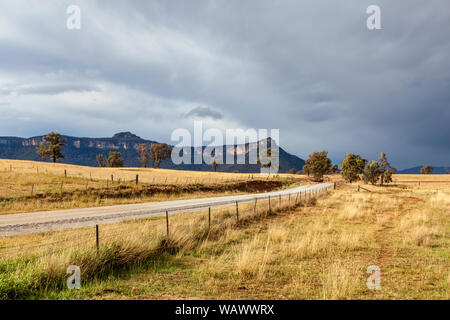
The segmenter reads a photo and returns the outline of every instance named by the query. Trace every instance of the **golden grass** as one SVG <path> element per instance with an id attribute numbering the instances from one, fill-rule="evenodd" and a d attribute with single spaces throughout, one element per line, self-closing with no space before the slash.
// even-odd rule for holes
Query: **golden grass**
<path id="1" fill-rule="evenodd" d="M 163 201 L 196 197 L 234 194 L 245 191 L 231 190 L 227 191 L 221 190 L 204 192 L 198 191 L 194 192 L 184 190 L 190 186 L 204 186 L 213 188 L 219 185 L 232 184 L 254 180 L 264 181 L 271 180 L 280 180 L 280 176 L 253 174 L 240 174 L 213 172 L 203 172 L 160 169 L 128 168 L 98 168 L 40 162 L 12 160 L 0 160 L 0 213 L 11 213 L 74 208 L 157 201 Z M 163 188 L 170 186 L 172 190 L 163 190 L 159 192 L 142 192 L 145 188 L 149 189 L 150 185 Z M 139 185 L 135 184 L 135 176 L 139 174 Z M 126 187 L 131 195 L 123 196 Z M 288 179 L 287 175 L 284 179 Z"/>
<path id="2" fill-rule="evenodd" d="M 268 215 L 268 201 L 259 201 L 255 212 L 252 203 L 240 206 L 240 223 L 236 224 L 235 208 L 213 209 L 212 224 L 209 229 L 207 211 L 170 216 L 170 239 L 165 241 L 165 219 L 146 219 L 101 226 L 101 259 L 95 260 L 94 228 L 88 228 L 2 239 L 0 253 L 12 245 L 23 246 L 26 256 L 32 254 L 33 244 L 50 242 L 62 239 L 84 239 L 90 244 L 75 246 L 76 250 L 87 250 L 90 259 L 73 257 L 73 249 L 58 247 L 46 252 L 34 251 L 40 256 L 33 266 L 47 276 L 62 282 L 63 267 L 71 263 L 80 263 L 90 277 L 111 267 L 111 261 L 119 265 L 139 265 L 139 269 L 123 278 L 119 277 L 92 283 L 84 282 L 81 291 L 68 291 L 61 287 L 38 291 L 41 296 L 55 298 L 92 298 L 121 299 L 125 298 L 164 299 L 170 298 L 221 299 L 449 299 L 450 241 L 450 175 L 436 177 L 425 176 L 405 177 L 402 183 L 384 187 L 364 185 L 360 192 L 356 192 L 356 184 L 344 185 L 325 196 L 309 202 L 301 198 L 302 206 L 286 209 L 286 198 L 277 209 L 278 201 L 272 199 L 272 209 L 276 214 Z M 372 264 L 381 268 L 381 290 L 370 290 L 366 287 L 367 269 Z M 151 253 L 162 249 L 165 262 L 146 263 Z M 16 261 L 18 256 L 10 255 L 8 261 Z M 27 275 L 29 271 L 15 271 L 20 275 Z M 427 182 L 415 183 L 422 178 Z"/>
<path id="3" fill-rule="evenodd" d="M 48 174 L 60 176 L 64 176 L 64 170 L 66 170 L 68 176 L 74 178 L 82 178 L 87 179 L 100 180 L 104 183 L 111 180 L 111 175 L 113 175 L 114 181 L 130 182 L 134 182 L 137 174 L 139 177 L 139 181 L 143 183 L 160 184 L 174 184 L 178 185 L 195 184 L 208 184 L 221 182 L 238 181 L 247 180 L 253 176 L 254 179 L 268 178 L 268 176 L 260 174 L 236 173 L 213 172 L 180 170 L 145 168 L 134 168 L 130 167 L 118 168 L 110 168 L 90 167 L 58 163 L 38 162 L 34 161 L 14 160 L 0 159 L 0 172 L 8 172 L 26 174 Z M 29 185 L 34 182 L 28 181 Z M 273 174 L 270 178 L 274 178 Z"/>
<path id="4" fill-rule="evenodd" d="M 90 297 L 94 291 L 97 298 L 154 298 L 289 299 L 448 299 L 450 256 L 450 215 L 448 203 L 450 196 L 450 176 L 439 176 L 436 184 L 430 183 L 428 188 L 412 184 L 382 187 L 363 185 L 367 189 L 356 193 L 356 184 L 344 186 L 327 196 L 318 199 L 316 206 L 306 205 L 289 212 L 285 211 L 242 227 L 229 229 L 220 236 L 203 242 L 200 246 L 194 246 L 175 257 L 174 265 L 182 265 L 169 272 L 159 272 L 153 269 L 137 273 L 129 279 L 115 281 L 111 285 L 122 289 L 113 294 L 104 295 L 92 288 L 81 293 L 80 297 Z M 369 290 L 366 285 L 367 269 L 372 264 L 381 268 L 381 290 Z M 150 288 L 139 283 L 155 283 Z M 128 290 L 129 286 L 136 288 L 135 293 Z M 447 183 L 439 182 L 446 179 Z"/>

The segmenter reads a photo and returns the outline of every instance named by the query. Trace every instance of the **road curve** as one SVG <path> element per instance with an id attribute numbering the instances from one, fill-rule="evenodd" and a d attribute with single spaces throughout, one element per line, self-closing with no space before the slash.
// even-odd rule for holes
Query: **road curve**
<path id="1" fill-rule="evenodd" d="M 332 186 L 328 183 L 320 184 L 299 186 L 282 190 L 263 193 L 192 199 L 120 205 L 88 208 L 47 211 L 13 214 L 0 215 L 0 237 L 75 228 L 88 226 L 92 226 L 96 224 L 116 222 L 132 219 L 161 216 L 167 211 L 171 214 L 196 211 L 209 206 L 214 208 L 228 206 L 237 202 L 242 203 L 254 201 L 255 198 L 260 199 L 268 199 L 268 197 L 288 196 L 290 194 L 295 197 L 298 193 L 308 193 L 323 190 Z"/>

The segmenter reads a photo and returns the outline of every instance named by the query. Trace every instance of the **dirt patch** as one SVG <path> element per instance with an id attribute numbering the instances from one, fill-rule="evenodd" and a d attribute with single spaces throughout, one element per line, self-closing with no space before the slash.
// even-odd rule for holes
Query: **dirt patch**
<path id="1" fill-rule="evenodd" d="M 424 202 L 423 200 L 415 197 L 396 197 L 400 200 L 401 200 L 405 203 L 413 203 Z"/>

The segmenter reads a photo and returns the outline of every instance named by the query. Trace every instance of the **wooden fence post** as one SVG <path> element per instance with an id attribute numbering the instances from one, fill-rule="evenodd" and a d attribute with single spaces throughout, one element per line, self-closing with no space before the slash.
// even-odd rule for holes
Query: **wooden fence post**
<path id="1" fill-rule="evenodd" d="M 166 211 L 166 226 L 167 238 L 169 238 L 169 224 L 168 211 Z"/>
<path id="2" fill-rule="evenodd" d="M 65 168 L 64 173 L 65 177 L 67 177 L 67 170 Z"/>
<path id="3" fill-rule="evenodd" d="M 360 189 L 360 185 L 357 186 L 357 190 L 359 193 Z"/>
<path id="4" fill-rule="evenodd" d="M 269 215 L 271 212 L 271 206 L 270 199 L 270 195 L 269 195 L 268 199 L 268 203 Z"/>
<path id="5" fill-rule="evenodd" d="M 99 257 L 99 227 L 97 223 L 96 226 L 96 245 L 97 253 L 97 257 Z"/>
<path id="6" fill-rule="evenodd" d="M 34 186 L 34 184 L 32 184 L 31 192 L 31 196 L 33 196 Z"/>
<path id="7" fill-rule="evenodd" d="M 211 207 L 209 207 L 208 212 L 208 225 L 210 229 L 211 226 Z"/>
<path id="8" fill-rule="evenodd" d="M 254 210 L 254 215 L 256 215 L 257 200 L 256 196 L 254 202 L 254 209 L 253 212 Z"/>
<path id="9" fill-rule="evenodd" d="M 112 173 L 111 175 L 111 181 L 113 185 L 114 178 Z"/>
<path id="10" fill-rule="evenodd" d="M 236 201 L 236 215 L 237 223 L 239 223 L 239 214 L 238 205 L 238 201 Z"/>
<path id="11" fill-rule="evenodd" d="M 136 175 L 136 180 L 135 181 L 136 185 L 138 185 L 139 179 L 139 175 Z"/>

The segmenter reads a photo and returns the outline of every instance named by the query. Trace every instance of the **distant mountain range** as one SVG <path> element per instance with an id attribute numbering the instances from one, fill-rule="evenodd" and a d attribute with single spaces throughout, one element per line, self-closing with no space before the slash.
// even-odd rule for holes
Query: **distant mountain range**
<path id="1" fill-rule="evenodd" d="M 134 167 L 142 166 L 138 160 L 139 156 L 137 149 L 139 145 L 144 143 L 150 145 L 159 142 L 143 139 L 129 132 L 116 133 L 112 138 L 91 138 L 63 136 L 67 143 L 63 148 L 64 158 L 59 161 L 63 163 L 90 166 L 97 166 L 96 155 L 103 154 L 107 157 L 110 151 L 120 151 L 125 162 L 125 166 Z M 0 137 L 0 158 L 7 159 L 32 160 L 39 161 L 41 160 L 35 150 L 43 139 L 43 135 L 29 138 L 9 137 Z M 231 172 L 237 170 L 243 173 L 255 173 L 260 172 L 260 165 L 256 164 L 249 164 L 248 157 L 250 151 L 256 149 L 258 155 L 260 147 L 265 140 L 256 142 L 233 146 L 235 147 L 222 146 L 223 154 L 227 152 L 234 152 L 235 160 L 238 154 L 244 153 L 246 158 L 245 164 L 219 165 L 217 171 L 226 172 Z M 279 149 L 281 172 L 286 172 L 293 168 L 298 171 L 302 168 L 305 162 L 304 160 L 287 152 L 280 147 Z M 160 167 L 162 168 L 186 170 L 211 171 L 212 169 L 211 165 L 204 164 L 186 164 L 176 165 L 172 163 L 171 159 L 162 160 Z M 274 141 L 268 138 L 267 145 L 270 146 Z M 194 156 L 194 148 L 191 148 L 191 155 Z"/>
<path id="2" fill-rule="evenodd" d="M 420 174 L 420 169 L 424 166 L 419 166 L 415 167 L 406 169 L 400 170 L 396 173 L 400 174 Z M 432 166 L 433 171 L 431 172 L 434 174 L 446 174 L 450 173 L 450 165 L 446 167 L 437 167 Z"/>

